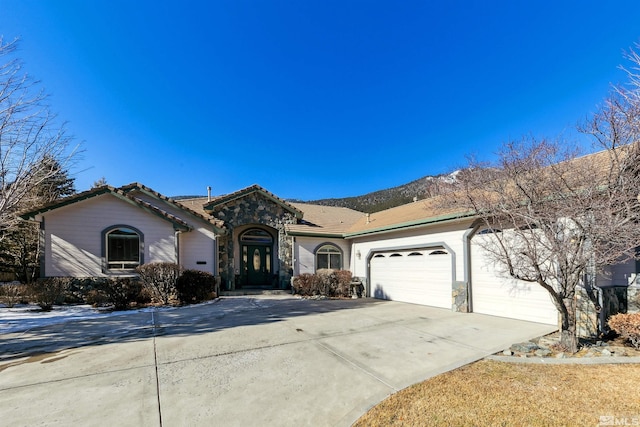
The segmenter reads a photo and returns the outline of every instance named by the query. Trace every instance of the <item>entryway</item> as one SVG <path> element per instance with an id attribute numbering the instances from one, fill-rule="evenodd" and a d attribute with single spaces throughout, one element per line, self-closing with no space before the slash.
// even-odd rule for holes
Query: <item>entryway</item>
<path id="1" fill-rule="evenodd" d="M 273 261 L 273 236 L 266 230 L 259 228 L 251 228 L 244 232 L 240 236 L 240 243 L 241 259 L 239 283 L 242 287 L 272 287 L 274 282 Z"/>

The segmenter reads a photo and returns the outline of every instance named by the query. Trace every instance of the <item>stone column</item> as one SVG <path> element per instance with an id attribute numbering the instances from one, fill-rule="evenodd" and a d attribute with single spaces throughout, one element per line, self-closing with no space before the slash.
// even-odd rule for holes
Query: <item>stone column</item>
<path id="1" fill-rule="evenodd" d="M 576 306 L 576 332 L 578 337 L 589 338 L 597 337 L 598 333 L 598 322 L 599 314 L 596 310 L 594 305 L 590 299 L 584 287 L 580 285 L 578 285 L 575 290 Z"/>
<path id="2" fill-rule="evenodd" d="M 467 282 L 461 281 L 457 281 L 452 283 L 452 310 L 456 312 L 467 313 L 469 312 L 468 295 L 468 289 Z"/>
<path id="3" fill-rule="evenodd" d="M 640 285 L 637 280 L 633 284 L 629 285 L 627 289 L 627 313 L 640 313 Z"/>

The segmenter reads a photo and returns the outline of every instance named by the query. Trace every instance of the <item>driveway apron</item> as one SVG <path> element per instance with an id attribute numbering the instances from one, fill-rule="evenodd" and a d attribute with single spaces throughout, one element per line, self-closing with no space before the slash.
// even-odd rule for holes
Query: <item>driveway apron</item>
<path id="1" fill-rule="evenodd" d="M 213 303 L 170 310 L 75 322 L 0 337 L 0 418 L 5 425 L 19 426 L 48 425 L 193 426 L 208 425 L 231 426 L 349 426 L 371 407 L 389 395 L 410 385 L 485 357 L 519 342 L 554 331 L 552 326 L 475 314 L 462 314 L 443 309 L 379 300 L 306 300 L 285 296 L 225 297 Z"/>

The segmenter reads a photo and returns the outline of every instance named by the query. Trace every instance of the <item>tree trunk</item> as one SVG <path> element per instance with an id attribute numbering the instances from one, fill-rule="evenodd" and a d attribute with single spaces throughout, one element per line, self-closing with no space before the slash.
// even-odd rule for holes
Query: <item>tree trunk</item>
<path id="1" fill-rule="evenodd" d="M 576 310 L 576 303 L 575 298 L 572 297 L 563 299 L 563 303 L 566 310 L 560 310 L 561 318 L 560 344 L 564 349 L 566 351 L 572 353 L 576 353 L 578 350 L 577 325 Z"/>

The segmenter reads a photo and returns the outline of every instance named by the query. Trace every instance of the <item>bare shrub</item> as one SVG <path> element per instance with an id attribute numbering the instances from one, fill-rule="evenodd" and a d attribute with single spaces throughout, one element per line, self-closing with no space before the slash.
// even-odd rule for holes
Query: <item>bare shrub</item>
<path id="1" fill-rule="evenodd" d="M 98 278 L 87 277 L 83 278 L 69 278 L 69 283 L 65 290 L 64 297 L 64 303 L 69 304 L 78 304 L 87 303 L 88 295 L 94 290 L 98 288 L 100 283 L 106 280 L 105 278 Z"/>
<path id="2" fill-rule="evenodd" d="M 178 302 L 178 293 L 176 283 L 181 274 L 181 267 L 175 263 L 163 262 L 145 264 L 137 268 L 136 271 L 139 275 L 142 286 L 151 297 L 152 302 L 165 305 Z"/>
<path id="3" fill-rule="evenodd" d="M 63 302 L 65 292 L 69 285 L 72 279 L 67 277 L 53 277 L 35 281 L 28 285 L 31 296 L 36 304 L 40 306 L 43 311 L 50 311 L 54 305 Z"/>
<path id="4" fill-rule="evenodd" d="M 9 282 L 11 283 L 0 284 L 0 302 L 4 303 L 6 307 L 13 308 L 15 304 L 25 301 L 27 293 L 26 285 L 24 285 L 18 282 Z"/>
<path id="5" fill-rule="evenodd" d="M 629 313 L 625 314 L 621 313 L 611 317 L 608 322 L 609 326 L 624 338 L 630 341 L 635 348 L 640 350 L 640 313 Z"/>
<path id="6" fill-rule="evenodd" d="M 314 279 L 315 281 L 314 274 L 304 273 L 300 275 L 293 278 L 293 286 L 295 293 L 305 296 L 313 295 L 312 290 L 314 287 Z"/>
<path id="7" fill-rule="evenodd" d="M 111 278 L 103 282 L 100 287 L 101 290 L 107 298 L 108 303 L 112 304 L 115 310 L 123 310 L 129 308 L 132 303 L 139 300 L 142 290 L 142 284 L 135 278 L 120 277 L 116 278 Z"/>
<path id="8" fill-rule="evenodd" d="M 316 271 L 315 289 L 314 290 L 316 295 L 331 296 L 332 294 L 332 284 L 335 280 L 334 270 L 330 269 L 320 269 Z"/>
<path id="9" fill-rule="evenodd" d="M 321 295 L 331 297 L 345 297 L 349 296 L 352 273 L 347 270 L 342 270 L 320 269 L 314 274 L 304 273 L 294 278 L 293 285 L 295 293 L 305 296 L 310 296 Z"/>
<path id="10" fill-rule="evenodd" d="M 91 305 L 94 307 L 102 307 L 110 305 L 109 299 L 106 294 L 102 291 L 98 289 L 92 289 L 87 293 L 86 298 L 86 303 Z"/>
<path id="11" fill-rule="evenodd" d="M 179 278 L 176 283 L 179 298 L 181 302 L 189 304 L 208 300 L 216 297 L 215 290 L 216 279 L 211 273 L 198 270 L 185 270 Z"/>
<path id="12" fill-rule="evenodd" d="M 353 277 L 351 271 L 347 270 L 337 270 L 333 273 L 335 274 L 336 282 L 334 290 L 334 295 L 340 297 L 348 297 L 350 293 L 350 285 Z"/>

